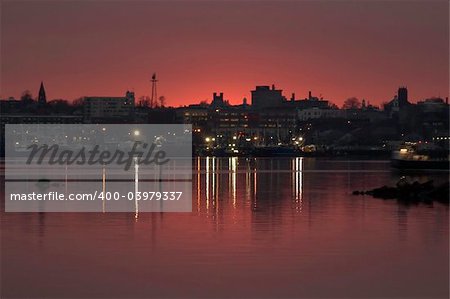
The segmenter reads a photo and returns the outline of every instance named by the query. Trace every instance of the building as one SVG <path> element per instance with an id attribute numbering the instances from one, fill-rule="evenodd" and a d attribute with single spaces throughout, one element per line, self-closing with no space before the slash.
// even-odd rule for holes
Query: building
<path id="1" fill-rule="evenodd" d="M 311 91 L 309 91 L 308 96 L 307 98 L 299 100 L 295 100 L 295 94 L 293 94 L 291 100 L 287 103 L 290 105 L 300 110 L 317 108 L 320 109 L 328 109 L 329 107 L 329 101 L 313 96 Z"/>
<path id="2" fill-rule="evenodd" d="M 307 121 L 312 119 L 327 118 L 345 118 L 346 116 L 346 112 L 345 110 L 337 109 L 333 109 L 327 108 L 325 109 L 317 107 L 312 107 L 314 108 L 299 109 L 298 112 L 298 117 L 299 121 Z"/>
<path id="3" fill-rule="evenodd" d="M 282 95 L 282 90 L 276 89 L 274 84 L 272 87 L 266 86 L 256 86 L 255 90 L 251 90 L 252 102 L 252 108 L 257 109 L 271 107 L 278 107 L 282 105 L 287 100 Z"/>
<path id="4" fill-rule="evenodd" d="M 390 117 L 398 117 L 398 115 L 402 108 L 406 108 L 410 106 L 411 105 L 408 100 L 408 91 L 406 87 L 400 87 L 397 92 L 397 94 L 391 101 L 384 105 L 384 109 L 389 116 Z"/>
<path id="5" fill-rule="evenodd" d="M 0 109 L 2 116 L 6 114 L 20 112 L 21 108 L 22 108 L 22 104 L 20 100 L 17 100 L 11 97 L 9 98 L 4 100 L 0 100 Z"/>
<path id="6" fill-rule="evenodd" d="M 83 123 L 83 116 L 65 115 L 47 115 L 25 114 L 2 114 L 2 117 L 0 119 L 0 130 L 5 133 L 6 124 L 37 124 L 35 125 L 44 124 L 79 124 Z M 5 156 L 5 139 L 3 134 L 1 139 L 0 137 L 0 156 Z"/>
<path id="7" fill-rule="evenodd" d="M 224 100 L 224 95 L 222 91 L 219 95 L 215 92 L 213 94 L 213 99 L 210 105 L 211 108 L 222 108 L 229 105 L 228 101 Z"/>
<path id="8" fill-rule="evenodd" d="M 233 134 L 238 132 L 242 132 L 246 131 L 249 127 L 249 110 L 238 106 L 232 106 L 221 109 L 213 109 L 209 111 L 208 116 L 208 124 L 207 128 L 215 134 Z"/>
<path id="9" fill-rule="evenodd" d="M 445 103 L 444 100 L 440 98 L 430 98 L 422 101 L 417 102 L 417 105 L 420 110 L 425 113 L 431 113 L 436 112 L 438 113 L 444 111 L 449 108 L 448 107 L 448 97 Z"/>
<path id="10" fill-rule="evenodd" d="M 257 121 L 255 122 L 258 129 L 257 134 L 261 136 L 261 141 L 267 144 L 280 143 L 285 143 L 289 141 L 293 135 L 295 135 L 297 130 L 297 126 L 298 114 L 297 110 L 285 105 L 284 107 L 280 107 L 276 109 L 267 108 L 260 110 L 256 116 Z"/>
<path id="11" fill-rule="evenodd" d="M 83 97 L 83 114 L 85 123 L 108 122 L 114 122 L 118 121 L 123 122 L 132 119 L 134 115 L 135 103 L 135 97 L 134 92 L 127 91 L 124 97 Z"/>
<path id="12" fill-rule="evenodd" d="M 400 108 L 409 104 L 410 104 L 408 101 L 408 92 L 407 87 L 400 87 L 397 93 L 398 105 Z"/>
<path id="13" fill-rule="evenodd" d="M 83 117 L 80 115 L 57 115 L 59 114 L 51 115 L 46 115 L 24 114 L 13 114 L 9 115 L 2 115 L 1 121 L 2 129 L 7 124 L 79 124 L 83 123 Z"/>
<path id="14" fill-rule="evenodd" d="M 38 95 L 38 99 L 37 101 L 39 106 L 45 106 L 47 102 L 45 89 L 42 80 L 41 83 Z"/>
<path id="15" fill-rule="evenodd" d="M 418 125 L 415 129 L 415 131 L 420 132 L 426 141 L 433 141 L 438 142 L 443 144 L 447 142 L 446 146 L 448 149 L 448 144 L 447 139 L 449 135 L 449 113 L 450 111 L 448 103 L 448 98 L 444 103 L 444 100 L 440 98 L 431 98 L 423 101 L 419 101 L 417 104 Z"/>

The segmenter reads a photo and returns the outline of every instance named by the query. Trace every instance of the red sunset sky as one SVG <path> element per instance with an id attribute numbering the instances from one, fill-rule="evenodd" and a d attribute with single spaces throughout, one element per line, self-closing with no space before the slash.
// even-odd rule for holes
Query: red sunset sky
<path id="1" fill-rule="evenodd" d="M 17 97 L 28 88 L 35 97 L 41 80 L 45 83 L 48 98 L 74 99 L 86 95 L 105 95 L 122 96 L 128 88 L 134 90 L 137 97 L 151 94 L 150 77 L 154 71 L 159 76 L 158 95 L 166 96 L 167 104 L 177 106 L 211 98 L 213 92 L 223 92 L 232 103 L 240 103 L 243 97 L 250 99 L 250 91 L 256 85 L 274 84 L 283 90 L 287 98 L 294 91 L 298 98 L 304 98 L 309 90 L 340 105 L 348 97 L 364 98 L 375 104 L 390 100 L 400 85 L 408 86 L 412 101 L 434 96 L 446 97 L 449 93 L 449 1 L 437 1 L 181 1 L 7 1 L 1 1 L 1 79 L 0 98 Z"/>

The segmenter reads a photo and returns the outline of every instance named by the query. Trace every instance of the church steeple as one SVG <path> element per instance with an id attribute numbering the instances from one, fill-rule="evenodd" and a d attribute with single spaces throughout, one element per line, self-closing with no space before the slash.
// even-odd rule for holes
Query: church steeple
<path id="1" fill-rule="evenodd" d="M 42 80 L 41 83 L 38 96 L 38 104 L 41 105 L 45 105 L 46 103 L 46 95 L 44 86 Z"/>

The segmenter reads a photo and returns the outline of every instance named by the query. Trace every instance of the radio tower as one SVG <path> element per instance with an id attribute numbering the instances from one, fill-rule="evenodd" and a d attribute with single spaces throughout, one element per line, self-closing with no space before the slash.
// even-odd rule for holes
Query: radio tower
<path id="1" fill-rule="evenodd" d="M 156 84 L 158 80 L 156 78 L 156 73 L 153 73 L 151 81 L 152 82 L 152 86 L 151 103 L 151 108 L 155 108 L 153 107 L 156 106 L 157 102 L 157 84 Z"/>

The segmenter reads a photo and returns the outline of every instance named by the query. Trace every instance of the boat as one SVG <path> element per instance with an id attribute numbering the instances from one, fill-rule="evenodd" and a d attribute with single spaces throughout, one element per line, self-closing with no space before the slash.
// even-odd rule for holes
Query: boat
<path id="1" fill-rule="evenodd" d="M 299 154 L 300 153 L 293 148 L 285 146 L 263 146 L 261 147 L 255 147 L 252 153 L 254 155 L 252 156 L 261 157 L 289 157 L 298 156 Z"/>
<path id="2" fill-rule="evenodd" d="M 421 149 L 415 144 L 408 144 L 397 150 L 392 152 L 391 165 L 394 168 L 401 170 L 432 170 L 449 171 L 449 151 L 442 149 Z"/>

